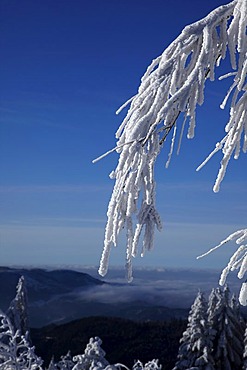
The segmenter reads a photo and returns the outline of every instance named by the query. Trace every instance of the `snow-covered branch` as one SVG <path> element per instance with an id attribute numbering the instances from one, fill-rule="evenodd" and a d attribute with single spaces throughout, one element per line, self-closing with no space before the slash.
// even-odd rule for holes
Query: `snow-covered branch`
<path id="1" fill-rule="evenodd" d="M 5 370 L 42 370 L 42 365 L 43 361 L 35 353 L 35 348 L 30 345 L 28 338 L 28 333 L 22 336 L 19 330 L 15 331 L 14 327 L 11 322 L 9 318 L 2 312 L 0 312 L 0 369 Z"/>
<path id="2" fill-rule="evenodd" d="M 215 76 L 215 69 L 229 52 L 233 72 L 234 80 L 222 104 L 223 109 L 227 99 L 231 98 L 230 118 L 225 128 L 226 136 L 217 144 L 213 154 L 220 149 L 223 154 L 220 170 L 213 191 L 218 191 L 231 157 L 238 158 L 242 146 L 243 152 L 247 151 L 246 88 L 247 54 L 246 28 L 247 20 L 247 5 L 246 0 L 235 0 L 216 9 L 203 19 L 184 28 L 182 32 L 158 58 L 154 59 L 142 78 L 137 94 L 121 107 L 118 112 L 122 110 L 126 105 L 131 104 L 128 113 L 116 133 L 117 143 L 116 150 L 119 154 L 119 161 L 115 170 L 111 173 L 110 177 L 115 179 L 115 184 L 107 212 L 108 220 L 105 232 L 104 248 L 100 264 L 99 273 L 104 276 L 107 271 L 111 246 L 116 246 L 120 231 L 125 227 L 127 236 L 126 263 L 129 281 L 132 277 L 132 258 L 137 255 L 141 232 L 145 228 L 141 253 L 142 257 L 146 250 L 152 249 L 153 245 L 155 227 L 161 230 L 161 221 L 155 205 L 155 191 L 154 166 L 156 159 L 172 128 L 174 128 L 171 149 L 169 157 L 171 157 L 177 130 L 179 116 L 184 115 L 184 123 L 180 131 L 183 132 L 184 125 L 188 120 L 189 124 L 187 138 L 194 138 L 196 119 L 196 107 L 203 104 L 204 98 L 205 83 L 207 79 L 214 80 Z"/>
<path id="3" fill-rule="evenodd" d="M 231 241 L 235 241 L 237 245 L 240 245 L 236 252 L 232 256 L 229 261 L 228 265 L 222 271 L 220 279 L 219 284 L 223 286 L 230 271 L 239 270 L 238 274 L 238 278 L 241 279 L 243 278 L 247 270 L 247 229 L 243 229 L 235 232 L 231 234 L 219 244 L 204 254 L 196 258 L 202 258 L 219 248 L 226 243 Z M 243 282 L 239 297 L 240 303 L 245 306 L 247 305 L 247 282 Z"/>

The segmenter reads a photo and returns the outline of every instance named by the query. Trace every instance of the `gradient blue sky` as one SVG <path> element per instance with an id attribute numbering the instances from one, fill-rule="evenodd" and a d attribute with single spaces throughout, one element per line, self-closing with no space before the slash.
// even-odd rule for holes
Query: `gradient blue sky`
<path id="1" fill-rule="evenodd" d="M 0 0 L 0 11 L 1 88 L 0 97 L 0 182 L 1 211 L 0 222 L 1 231 L 0 260 L 2 265 L 24 264 L 98 264 L 102 248 L 107 206 L 113 184 L 108 175 L 116 165 L 117 157 L 114 153 L 95 165 L 91 160 L 115 146 L 114 134 L 124 115 L 116 116 L 114 111 L 136 92 L 142 75 L 153 58 L 159 55 L 186 25 L 199 19 L 218 6 L 225 3 L 221 0 L 79 0 Z M 136 265 L 196 267 L 222 267 L 235 249 L 231 245 L 209 257 L 199 261 L 194 260 L 196 256 L 215 244 L 236 229 L 246 227 L 246 155 L 242 154 L 239 160 L 231 163 L 220 193 L 214 195 L 212 188 L 219 165 L 220 153 L 200 172 L 196 174 L 195 169 L 224 134 L 224 124 L 228 113 L 218 109 L 230 80 L 218 83 L 207 83 L 206 104 L 198 110 L 196 138 L 191 141 L 184 139 L 180 156 L 174 157 L 168 170 L 163 167 L 167 159 L 167 150 L 161 154 L 157 168 L 157 189 L 158 207 L 164 223 L 164 230 L 157 234 L 155 250 L 144 258 L 135 259 Z M 112 251 L 111 264 L 124 264 L 124 240 L 120 240 L 120 246 Z"/>

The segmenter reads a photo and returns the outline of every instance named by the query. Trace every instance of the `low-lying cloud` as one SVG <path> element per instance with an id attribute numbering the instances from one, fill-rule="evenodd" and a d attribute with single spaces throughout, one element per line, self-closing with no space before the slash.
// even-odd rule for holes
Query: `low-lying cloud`
<path id="1" fill-rule="evenodd" d="M 219 271 L 201 270 L 181 270 L 171 269 L 169 270 L 141 270 L 135 274 L 137 275 L 132 284 L 125 283 L 120 277 L 116 270 L 106 284 L 94 287 L 90 289 L 76 292 L 76 298 L 83 301 L 98 302 L 107 304 L 139 302 L 144 302 L 151 305 L 181 308 L 188 308 L 193 302 L 198 291 L 201 290 L 207 296 L 213 288 L 218 287 Z M 237 279 L 235 275 L 231 275 L 228 280 L 230 291 L 237 294 L 241 285 L 241 281 Z"/>

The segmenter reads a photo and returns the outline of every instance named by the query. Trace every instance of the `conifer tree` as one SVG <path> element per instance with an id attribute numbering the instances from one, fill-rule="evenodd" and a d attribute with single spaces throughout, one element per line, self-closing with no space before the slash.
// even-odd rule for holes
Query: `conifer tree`
<path id="1" fill-rule="evenodd" d="M 244 337 L 244 329 L 243 324 L 238 307 L 234 302 L 234 298 L 230 298 L 229 288 L 226 285 L 223 290 L 218 288 L 213 295 L 218 299 L 216 305 L 211 305 L 215 309 L 210 309 L 210 304 L 208 312 L 209 318 L 209 324 L 213 329 L 213 356 L 215 363 L 215 368 L 218 370 L 239 370 L 242 366 L 243 345 Z"/>
<path id="2" fill-rule="evenodd" d="M 218 302 L 221 301 L 222 297 L 222 292 L 220 288 L 218 287 L 217 289 L 213 288 L 209 296 L 207 313 L 208 315 L 208 322 L 211 328 L 216 327 L 217 327 L 216 308 L 216 306 L 218 310 Z"/>
<path id="3" fill-rule="evenodd" d="M 54 358 L 53 356 L 50 362 L 47 370 L 70 370 L 74 367 L 75 363 L 72 358 L 71 355 L 70 351 L 68 351 L 68 352 L 65 356 L 61 356 L 61 360 L 56 363 L 54 360 Z"/>
<path id="4" fill-rule="evenodd" d="M 58 370 L 57 365 L 54 360 L 54 357 L 51 358 L 48 368 L 46 369 L 49 370 Z"/>
<path id="5" fill-rule="evenodd" d="M 156 359 L 152 359 L 154 360 L 147 362 L 149 363 L 144 364 L 140 361 L 139 360 L 135 362 L 132 368 L 132 370 L 161 370 L 162 368 L 162 366 L 158 364 L 158 360 Z"/>
<path id="6" fill-rule="evenodd" d="M 239 302 L 236 298 L 236 296 L 237 295 L 233 294 L 230 300 L 230 306 L 232 309 L 236 318 L 236 323 L 238 323 L 239 324 L 241 328 L 241 332 L 244 331 L 245 326 L 245 322 L 242 315 L 240 311 L 240 306 Z"/>
<path id="7" fill-rule="evenodd" d="M 57 363 L 57 369 L 60 370 L 71 370 L 75 364 L 72 359 L 70 351 L 68 351 L 68 352 L 65 356 L 61 356 L 61 360 Z"/>
<path id="8" fill-rule="evenodd" d="M 243 370 L 247 370 L 247 325 L 245 328 L 244 341 L 244 345 L 243 360 Z"/>
<path id="9" fill-rule="evenodd" d="M 103 369 L 109 365 L 109 363 L 105 358 L 105 353 L 101 347 L 102 342 L 100 338 L 96 337 L 94 338 L 90 338 L 90 340 L 86 347 L 86 348 L 83 355 L 78 355 L 73 357 L 73 360 L 75 363 L 73 370 L 92 370 L 96 368 L 99 370 Z"/>
<path id="10" fill-rule="evenodd" d="M 184 370 L 189 369 L 194 367 L 201 370 L 214 370 L 214 363 L 213 359 L 211 355 L 212 349 L 212 343 L 208 325 L 206 309 L 206 302 L 203 294 L 199 292 L 191 308 L 188 319 L 188 323 L 186 331 L 184 332 L 180 342 L 181 343 L 178 354 L 177 361 L 173 370 Z"/>
<path id="11" fill-rule="evenodd" d="M 21 276 L 18 282 L 16 289 L 16 294 L 15 298 L 11 302 L 6 314 L 11 322 L 15 331 L 19 330 L 20 334 L 25 336 L 27 332 L 29 332 L 28 306 L 27 290 L 26 287 L 25 280 L 24 276 Z M 30 337 L 29 340 L 30 342 Z"/>

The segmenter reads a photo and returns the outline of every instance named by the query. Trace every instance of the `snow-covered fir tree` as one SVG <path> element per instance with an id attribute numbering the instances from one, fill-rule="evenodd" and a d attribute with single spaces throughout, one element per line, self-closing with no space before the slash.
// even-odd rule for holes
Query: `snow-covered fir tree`
<path id="1" fill-rule="evenodd" d="M 188 319 L 188 323 L 186 331 L 184 332 L 180 342 L 181 343 L 178 354 L 177 361 L 173 370 L 184 370 L 189 369 L 194 367 L 201 370 L 211 370 L 218 369 L 214 367 L 214 361 L 211 354 L 212 352 L 212 338 L 208 324 L 207 315 L 207 304 L 203 294 L 199 292 L 191 308 Z"/>
<path id="2" fill-rule="evenodd" d="M 42 370 L 42 364 L 43 362 L 35 353 L 34 347 L 31 346 L 28 340 L 27 335 L 21 335 L 18 329 L 16 332 L 9 318 L 4 314 L 5 313 L 0 312 L 0 370 Z"/>
<path id="3" fill-rule="evenodd" d="M 54 360 L 54 357 L 52 357 L 48 367 L 47 370 L 58 370 L 57 366 Z"/>
<path id="4" fill-rule="evenodd" d="M 104 246 L 99 269 L 99 273 L 103 276 L 107 273 L 111 247 L 117 245 L 119 234 L 126 227 L 127 246 L 126 251 L 126 266 L 128 273 L 128 279 L 132 280 L 132 258 L 138 254 L 138 246 L 141 234 L 144 229 L 143 245 L 141 251 L 142 257 L 147 250 L 153 249 L 155 228 L 161 230 L 162 225 L 156 206 L 156 188 L 154 176 L 154 166 L 157 158 L 170 133 L 173 132 L 167 166 L 171 158 L 177 133 L 180 129 L 180 137 L 178 143 L 178 152 L 185 126 L 188 121 L 187 138 L 193 138 L 195 133 L 196 113 L 197 106 L 203 104 L 205 85 L 206 80 L 215 81 L 215 68 L 219 68 L 228 53 L 231 64 L 229 73 L 221 77 L 230 79 L 229 89 L 221 105 L 222 110 L 226 107 L 226 102 L 230 99 L 230 110 L 229 119 L 225 127 L 226 135 L 216 143 L 215 148 L 212 152 L 197 170 L 204 166 L 211 157 L 218 151 L 223 152 L 220 167 L 213 190 L 217 192 L 225 175 L 229 161 L 233 156 L 236 160 L 242 151 L 247 153 L 247 90 L 246 86 L 247 54 L 246 28 L 247 24 L 247 0 L 235 0 L 217 8 L 202 19 L 184 28 L 180 34 L 164 51 L 161 56 L 154 59 L 143 76 L 137 94 L 126 102 L 117 112 L 130 105 L 128 112 L 116 133 L 117 143 L 116 147 L 105 155 L 115 150 L 119 155 L 119 160 L 116 168 L 109 176 L 116 181 L 109 204 L 107 215 L 108 219 L 105 231 Z M 230 270 L 239 269 L 239 278 L 243 277 L 247 269 L 247 228 L 235 232 L 216 247 L 219 247 L 228 241 L 235 240 L 239 248 L 230 261 L 222 276 L 221 284 L 224 284 L 226 277 Z M 243 304 L 247 303 L 247 283 L 242 286 L 240 298 Z M 101 159 L 104 155 L 95 160 Z"/>
<path id="5" fill-rule="evenodd" d="M 53 357 L 51 360 L 47 370 L 71 370 L 74 366 L 75 364 L 72 358 L 70 351 L 68 351 L 68 352 L 65 356 L 61 356 L 61 360 L 56 363 Z"/>
<path id="6" fill-rule="evenodd" d="M 70 370 L 74 365 L 74 364 L 70 351 L 68 351 L 68 352 L 65 356 L 61 356 L 61 360 L 59 361 L 57 365 L 58 369 L 58 370 L 62 369 L 60 370 Z"/>
<path id="7" fill-rule="evenodd" d="M 244 331 L 245 325 L 245 321 L 240 311 L 240 305 L 238 300 L 237 299 L 235 294 L 233 294 L 230 300 L 230 302 L 229 304 L 232 309 L 234 313 L 235 319 L 236 317 L 236 322 L 240 325 L 242 333 Z"/>
<path id="8" fill-rule="evenodd" d="M 244 345 L 243 360 L 243 370 L 247 370 L 247 325 L 245 329 L 244 340 Z"/>
<path id="9" fill-rule="evenodd" d="M 211 316 L 214 312 L 218 301 L 217 295 L 218 293 L 218 289 L 213 288 L 209 296 L 208 303 L 208 310 L 207 308 L 208 320 L 209 324 L 211 324 L 211 320 L 212 320 Z"/>
<path id="10" fill-rule="evenodd" d="M 73 360 L 75 363 L 73 370 L 82 370 L 105 369 L 105 367 L 109 365 L 109 363 L 105 358 L 105 353 L 103 349 L 101 347 L 102 342 L 100 338 L 98 337 L 94 337 L 96 338 L 90 338 L 90 340 L 85 349 L 84 354 L 75 356 L 74 355 Z"/>
<path id="11" fill-rule="evenodd" d="M 213 336 L 213 353 L 212 353 L 215 363 L 215 368 L 218 370 L 236 370 L 241 369 L 242 365 L 244 330 L 243 320 L 241 319 L 238 307 L 234 302 L 234 299 L 230 298 L 229 294 L 229 290 L 226 285 L 223 290 L 219 289 L 215 290 L 213 295 L 211 293 L 211 300 L 216 298 L 218 303 L 212 305 L 211 301 L 209 299 L 209 308 L 208 313 L 209 325 L 214 329 Z"/>
<path id="12" fill-rule="evenodd" d="M 156 359 L 153 360 L 148 362 L 149 363 L 144 364 L 140 361 L 139 360 L 135 362 L 132 368 L 132 370 L 161 370 L 162 368 L 162 366 L 158 364 L 158 360 Z"/>
<path id="13" fill-rule="evenodd" d="M 20 334 L 25 336 L 27 332 L 29 332 L 28 306 L 27 290 L 26 288 L 24 276 L 21 276 L 18 282 L 16 289 L 16 294 L 15 298 L 11 302 L 6 314 L 11 322 L 15 331 L 19 330 Z"/>

